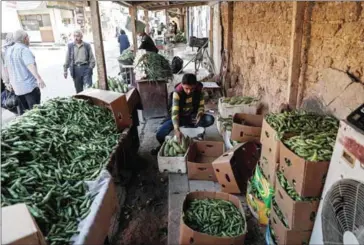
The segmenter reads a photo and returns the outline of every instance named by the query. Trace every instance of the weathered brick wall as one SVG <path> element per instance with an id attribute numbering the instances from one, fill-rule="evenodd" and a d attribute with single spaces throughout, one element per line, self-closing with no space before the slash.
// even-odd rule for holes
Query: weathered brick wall
<path id="1" fill-rule="evenodd" d="M 233 25 L 231 63 L 230 71 L 232 71 L 231 81 L 232 93 L 256 96 L 260 96 L 267 110 L 277 110 L 280 105 L 285 100 L 287 83 L 289 58 L 290 36 L 292 12 L 292 3 L 282 2 L 235 2 L 233 10 Z M 222 5 L 222 17 L 224 29 L 227 23 L 227 7 Z M 224 41 L 228 34 L 224 33 Z M 226 40 L 223 45 L 226 47 Z"/>
<path id="2" fill-rule="evenodd" d="M 316 106 L 310 102 L 319 103 L 320 110 L 329 111 L 342 118 L 364 101 L 364 2 L 308 2 L 306 8 L 302 54 L 302 60 L 300 80 L 300 101 L 301 105 L 307 108 Z M 292 18 L 293 2 L 234 2 L 231 62 L 229 78 L 230 88 L 229 93 L 260 96 L 267 110 L 275 111 L 286 101 Z M 223 28 L 227 29 L 227 3 L 221 5 Z M 227 33 L 224 31 L 224 47 L 226 47 Z"/>
<path id="3" fill-rule="evenodd" d="M 306 49 L 307 64 L 304 68 L 302 76 L 305 86 L 303 96 L 305 100 L 309 101 L 313 96 L 317 96 L 324 109 L 334 113 L 338 118 L 343 118 L 356 107 L 364 102 L 364 2 L 311 2 L 308 7 L 312 13 L 310 20 L 305 24 L 305 28 L 310 28 L 305 38 L 304 45 Z M 348 72 L 354 79 L 345 73 Z"/>

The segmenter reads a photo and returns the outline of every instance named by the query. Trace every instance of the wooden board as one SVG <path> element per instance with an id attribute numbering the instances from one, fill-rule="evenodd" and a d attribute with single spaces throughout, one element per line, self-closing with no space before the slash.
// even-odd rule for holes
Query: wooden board
<path id="1" fill-rule="evenodd" d="M 167 108 L 168 98 L 167 87 L 166 82 L 162 81 L 155 82 L 153 81 L 144 81 L 146 82 L 137 81 L 137 87 L 139 91 L 143 107 L 143 116 L 146 118 L 153 118 L 164 117 L 168 115 Z"/>

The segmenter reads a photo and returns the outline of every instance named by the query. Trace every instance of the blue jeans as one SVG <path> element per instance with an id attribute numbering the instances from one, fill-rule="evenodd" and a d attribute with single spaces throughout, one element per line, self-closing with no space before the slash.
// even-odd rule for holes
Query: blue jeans
<path id="1" fill-rule="evenodd" d="M 77 66 L 75 64 L 74 69 L 74 76 L 73 78 L 75 86 L 76 92 L 77 93 L 83 92 L 84 86 L 91 87 L 92 85 L 92 68 L 89 67 L 89 65 L 85 65 Z"/>
<path id="2" fill-rule="evenodd" d="M 210 126 L 213 125 L 215 120 L 213 116 L 208 114 L 204 114 L 201 119 L 197 125 L 192 124 L 192 117 L 180 117 L 180 126 L 191 127 L 189 128 L 199 127 L 203 127 L 205 128 Z M 156 137 L 160 144 L 163 144 L 164 141 L 166 136 L 174 129 L 173 124 L 171 119 L 167 120 L 167 122 L 166 120 L 158 130 L 156 134 Z"/>

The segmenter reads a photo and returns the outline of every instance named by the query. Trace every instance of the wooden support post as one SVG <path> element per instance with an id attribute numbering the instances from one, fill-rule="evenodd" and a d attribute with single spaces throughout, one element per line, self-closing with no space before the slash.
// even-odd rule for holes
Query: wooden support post
<path id="1" fill-rule="evenodd" d="M 105 60 L 103 43 L 101 26 L 99 8 L 99 2 L 97 1 L 90 1 L 91 17 L 92 30 L 95 50 L 96 61 L 97 65 L 98 79 L 98 84 L 99 88 L 106 90 L 108 90 L 107 77 Z"/>
<path id="2" fill-rule="evenodd" d="M 232 43 L 233 25 L 233 16 L 234 6 L 234 2 L 228 2 L 228 10 L 227 15 L 228 23 L 226 32 L 227 38 L 226 48 L 228 52 L 227 63 L 227 67 L 228 73 L 230 70 L 231 61 L 232 49 Z"/>
<path id="3" fill-rule="evenodd" d="M 169 17 L 168 10 L 166 9 L 163 11 L 165 12 L 166 20 L 166 25 L 168 29 L 169 20 Z"/>
<path id="4" fill-rule="evenodd" d="M 297 106 L 298 93 L 301 61 L 302 38 L 303 34 L 304 15 L 305 9 L 305 2 L 293 2 L 293 13 L 291 33 L 290 59 L 289 67 L 287 97 L 287 102 L 291 108 L 296 108 Z"/>
<path id="5" fill-rule="evenodd" d="M 185 34 L 187 42 L 189 42 L 189 38 L 190 26 L 189 28 L 190 16 L 189 7 L 186 7 L 186 11 L 185 12 L 186 16 L 185 20 L 186 18 L 185 23 Z"/>
<path id="6" fill-rule="evenodd" d="M 213 49 L 214 51 L 213 46 L 213 25 L 214 21 L 213 23 L 214 13 L 214 7 L 212 6 L 208 9 L 210 9 L 210 15 L 209 32 L 209 38 L 210 52 L 210 56 L 213 57 Z"/>
<path id="7" fill-rule="evenodd" d="M 149 12 L 148 10 L 144 10 L 144 19 L 146 26 L 146 32 L 149 36 L 150 31 L 149 18 Z"/>
<path id="8" fill-rule="evenodd" d="M 138 48 L 137 41 L 136 24 L 136 19 L 137 17 L 136 12 L 136 8 L 137 7 L 133 6 L 129 8 L 129 12 L 131 16 L 132 33 L 134 52 L 135 53 L 136 53 Z"/>

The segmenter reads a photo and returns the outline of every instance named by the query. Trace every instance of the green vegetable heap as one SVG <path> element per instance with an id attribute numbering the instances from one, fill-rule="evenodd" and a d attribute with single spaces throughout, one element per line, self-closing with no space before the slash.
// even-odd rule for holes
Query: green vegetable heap
<path id="1" fill-rule="evenodd" d="M 337 133 L 332 131 L 327 132 L 319 132 L 306 134 L 302 134 L 297 136 L 294 136 L 283 141 L 285 145 L 299 156 L 307 160 L 312 161 L 330 161 L 335 143 L 335 139 Z"/>
<path id="2" fill-rule="evenodd" d="M 276 202 L 274 197 L 273 196 L 272 202 L 273 208 L 278 217 L 284 225 L 285 227 L 289 229 L 288 222 L 284 216 L 281 210 Z"/>
<path id="3" fill-rule="evenodd" d="M 119 61 L 121 62 L 133 64 L 133 63 L 135 56 L 132 50 L 128 49 L 127 49 L 122 52 L 122 53 L 118 58 Z"/>
<path id="4" fill-rule="evenodd" d="M 112 114 L 106 109 L 91 105 L 84 100 L 68 98 L 58 98 L 49 101 L 27 112 L 2 131 L 1 138 L 1 206 L 6 206 L 25 202 L 49 244 L 68 244 L 72 235 L 77 233 L 78 222 L 89 214 L 93 197 L 86 195 L 85 180 L 94 180 L 105 166 L 113 148 L 117 145 L 119 137 Z"/>
<path id="5" fill-rule="evenodd" d="M 246 225 L 244 214 L 242 214 L 234 204 L 230 202 L 225 200 L 213 199 L 195 199 L 188 203 L 188 207 L 184 214 L 183 218 L 186 225 L 196 231 L 208 234 L 213 236 L 224 237 L 234 237 L 243 235 L 246 231 L 245 223 Z"/>
<path id="6" fill-rule="evenodd" d="M 147 79 L 151 80 L 155 80 L 155 81 L 163 79 L 172 79 L 173 75 L 171 67 L 167 59 L 161 55 L 153 52 L 149 52 L 145 54 L 139 59 L 137 67 L 138 66 L 142 66 L 141 67 L 145 72 L 147 76 Z"/>
<path id="7" fill-rule="evenodd" d="M 296 191 L 289 183 L 281 171 L 277 171 L 277 174 L 279 182 L 282 187 L 291 198 L 295 201 L 312 201 L 319 200 L 319 198 L 317 197 L 301 197 Z"/>
<path id="8" fill-rule="evenodd" d="M 162 156 L 167 157 L 183 157 L 187 151 L 188 147 L 189 147 L 190 141 L 189 137 L 182 136 L 181 143 L 180 145 L 176 137 L 176 136 L 170 139 L 165 142 L 164 147 L 161 152 L 162 152 Z"/>
<path id="9" fill-rule="evenodd" d="M 282 139 L 285 133 L 290 133 L 297 134 L 299 135 L 283 140 L 285 145 L 299 156 L 310 161 L 329 161 L 331 157 L 339 125 L 339 121 L 331 116 L 323 115 L 301 111 L 294 111 L 292 112 L 286 112 L 274 114 L 268 114 L 265 118 L 269 125 L 277 131 L 276 137 Z"/>
<path id="10" fill-rule="evenodd" d="M 186 37 L 184 32 L 180 31 L 177 31 L 179 32 L 175 35 L 174 40 L 176 43 L 186 43 L 187 41 Z"/>
<path id="11" fill-rule="evenodd" d="M 260 100 L 257 99 L 249 96 L 234 96 L 232 97 L 226 97 L 222 98 L 222 102 L 225 103 L 227 103 L 231 105 L 237 105 L 244 104 L 249 105 Z"/>
<path id="12" fill-rule="evenodd" d="M 230 131 L 232 130 L 233 120 L 232 116 L 231 116 L 227 118 L 220 117 L 219 116 L 218 121 L 221 122 L 221 124 L 222 128 L 226 131 Z"/>
<path id="13" fill-rule="evenodd" d="M 126 93 L 129 91 L 128 84 L 125 83 L 121 78 L 113 77 L 108 77 L 108 87 L 110 91 L 112 91 L 122 93 Z M 94 83 L 92 87 L 97 89 L 98 87 L 98 83 Z"/>
<path id="14" fill-rule="evenodd" d="M 333 117 L 325 115 L 321 115 L 309 112 L 301 111 L 294 111 L 290 112 L 276 113 L 271 113 L 265 116 L 266 120 L 271 127 L 276 130 L 278 134 L 277 136 L 280 140 L 282 138 L 284 133 L 298 133 L 305 132 L 307 133 L 320 131 L 321 132 L 333 132 L 337 133 L 339 123 L 338 120 Z"/>

